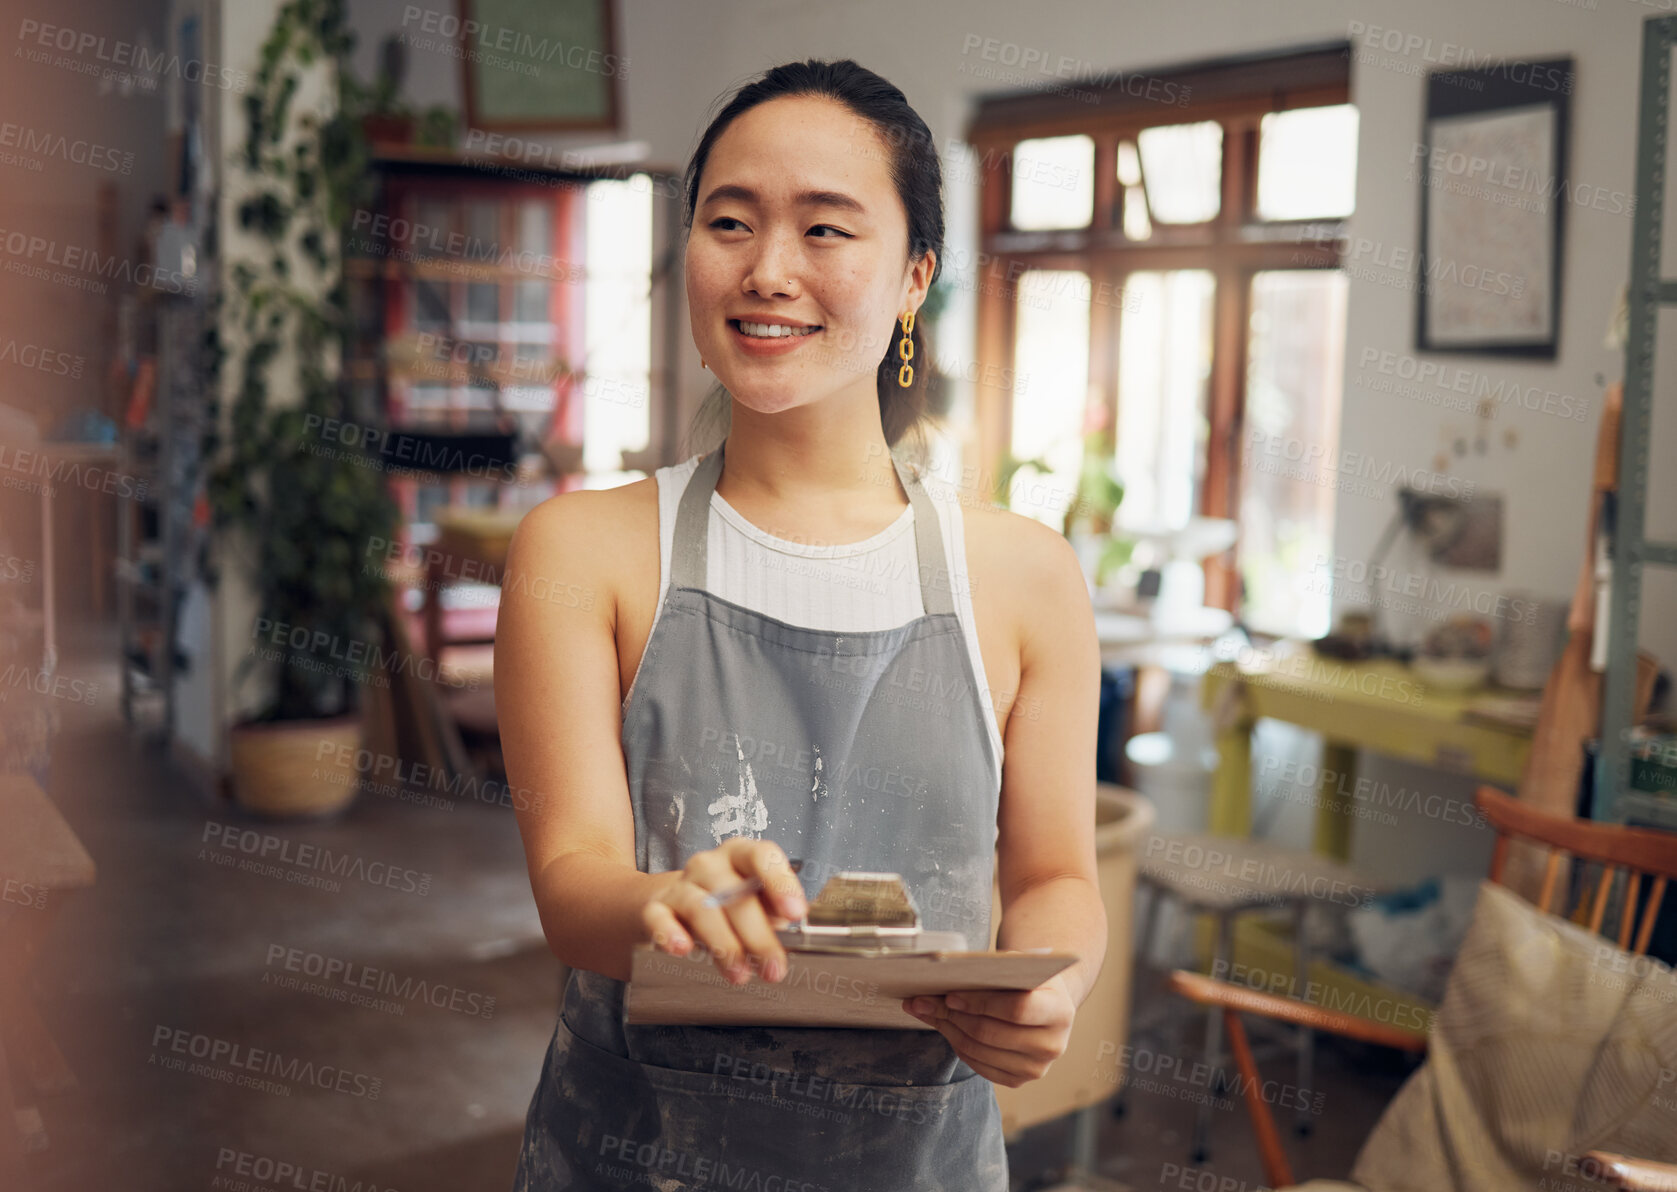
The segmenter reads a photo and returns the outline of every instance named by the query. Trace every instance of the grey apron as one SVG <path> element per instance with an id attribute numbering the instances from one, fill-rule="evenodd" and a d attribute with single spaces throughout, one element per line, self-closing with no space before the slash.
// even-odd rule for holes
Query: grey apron
<path id="1" fill-rule="evenodd" d="M 925 614 L 895 629 L 839 633 L 789 624 L 704 591 L 711 497 L 722 469 L 725 444 L 700 461 L 678 504 L 668 590 L 623 716 L 622 743 L 634 813 L 637 868 L 666 872 L 735 835 L 774 840 L 805 863 L 799 878 L 810 898 L 841 868 L 903 873 L 928 929 L 962 931 L 975 949 L 989 946 L 999 769 L 985 724 L 985 708 L 954 606 L 937 512 L 919 480 L 892 457 L 912 505 L 919 576 Z M 933 1030 L 649 1026 L 624 1023 L 624 982 L 578 968 L 571 971 L 556 1028 L 527 1116 L 514 1192 L 625 1188 L 856 1192 L 1006 1192 L 1007 1161 L 994 1089 Z M 835 997 L 871 996 L 864 990 L 833 990 Z"/>

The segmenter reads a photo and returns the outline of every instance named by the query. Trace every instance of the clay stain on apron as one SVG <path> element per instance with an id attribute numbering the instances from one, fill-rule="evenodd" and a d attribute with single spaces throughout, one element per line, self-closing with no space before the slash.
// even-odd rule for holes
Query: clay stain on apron
<path id="1" fill-rule="evenodd" d="M 824 769 L 824 759 L 821 754 L 819 745 L 812 746 L 814 756 L 811 793 L 813 802 L 818 802 L 820 797 L 829 793 L 825 780 Z"/>
<path id="2" fill-rule="evenodd" d="M 735 735 L 739 792 L 730 794 L 724 784 L 718 784 L 719 798 L 708 805 L 707 811 L 712 817 L 710 830 L 717 843 L 734 836 L 760 833 L 767 828 L 768 810 L 765 801 L 759 792 L 751 763 L 744 758 L 742 745 L 737 731 Z"/>

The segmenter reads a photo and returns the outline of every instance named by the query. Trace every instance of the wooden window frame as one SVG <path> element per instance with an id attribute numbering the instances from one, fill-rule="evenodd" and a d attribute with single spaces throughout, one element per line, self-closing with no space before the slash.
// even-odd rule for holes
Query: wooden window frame
<path id="1" fill-rule="evenodd" d="M 1134 271 L 1203 268 L 1214 274 L 1213 355 L 1208 397 L 1210 432 L 1198 510 L 1202 516 L 1237 518 L 1251 281 L 1258 271 L 1338 267 L 1346 219 L 1259 220 L 1256 215 L 1258 133 L 1262 117 L 1273 112 L 1350 103 L 1350 44 L 1342 41 L 1280 53 L 1202 62 L 1167 71 L 1126 73 L 1094 85 L 982 100 L 964 134 L 976 157 L 980 184 L 976 355 L 980 377 L 1013 377 L 1018 278 L 1029 269 L 1086 271 L 1096 294 L 1118 294 L 1127 275 Z M 1154 225 L 1148 241 L 1132 241 L 1123 234 L 1123 192 L 1117 181 L 1116 146 L 1146 128 L 1214 120 L 1224 126 L 1221 204 L 1215 219 L 1198 225 Z M 1093 214 L 1086 228 L 1024 232 L 1011 227 L 1012 155 L 1021 140 L 1087 134 L 1095 142 Z M 1090 389 L 1105 406 L 1109 425 L 1116 425 L 1121 304 L 1091 303 Z M 984 386 L 975 400 L 979 475 L 996 476 L 1009 444 L 1014 411 L 1011 387 Z M 1206 562 L 1206 604 L 1238 612 L 1239 574 L 1234 549 Z"/>

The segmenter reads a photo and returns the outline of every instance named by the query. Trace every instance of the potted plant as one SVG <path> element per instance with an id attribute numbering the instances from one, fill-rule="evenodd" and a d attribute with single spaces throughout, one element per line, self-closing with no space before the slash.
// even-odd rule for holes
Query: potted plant
<path id="1" fill-rule="evenodd" d="M 1102 428 L 1085 434 L 1083 459 L 1075 494 L 1066 514 L 1063 533 L 1084 552 L 1094 585 L 1098 588 L 1106 583 L 1110 576 L 1129 561 L 1134 549 L 1133 540 L 1114 532 L 1114 519 L 1126 490 L 1116 471 L 1115 446 L 1111 434 Z"/>
<path id="2" fill-rule="evenodd" d="M 379 72 L 370 88 L 364 88 L 347 74 L 340 90 L 340 101 L 346 108 L 359 110 L 361 130 L 368 144 L 404 146 L 415 143 L 426 146 L 446 148 L 453 143 L 454 115 L 448 108 L 434 105 L 421 111 L 401 99 L 407 64 L 407 47 L 399 35 L 391 34 L 381 43 Z"/>
<path id="3" fill-rule="evenodd" d="M 1097 587 L 1105 583 L 1110 575 L 1128 562 L 1135 546 L 1132 540 L 1114 532 L 1113 521 L 1124 494 L 1124 486 L 1115 469 L 1113 436 L 1096 422 L 1082 435 L 1083 453 L 1077 483 L 1062 519 L 1061 531 L 1076 548 L 1092 583 Z M 1045 457 L 1023 458 L 1006 451 L 1003 456 L 991 500 L 1001 508 L 1009 508 L 1014 477 L 1023 471 L 1052 476 L 1053 470 Z"/>
<path id="4" fill-rule="evenodd" d="M 237 221 L 261 247 L 231 263 L 211 352 L 218 371 L 233 380 L 227 441 L 221 442 L 218 416 L 210 418 L 208 498 L 217 529 L 238 535 L 232 551 L 249 565 L 260 606 L 251 651 L 237 669 L 241 681 L 260 668 L 269 681 L 260 710 L 232 728 L 230 753 L 235 799 L 251 812 L 278 816 L 332 814 L 351 802 L 358 786 L 352 759 L 361 739 L 359 701 L 362 684 L 388 655 L 389 584 L 381 569 L 360 566 L 370 540 L 393 540 L 399 517 L 378 461 L 359 436 L 323 437 L 320 427 L 376 425 L 377 411 L 358 410 L 340 365 L 351 328 L 341 250 L 349 219 L 368 196 L 367 145 L 347 61 L 353 42 L 340 0 L 287 0 L 275 17 L 244 105 L 248 133 L 231 171 L 243 186 Z M 337 95 L 329 115 L 303 109 L 293 102 L 310 71 L 325 70 Z"/>

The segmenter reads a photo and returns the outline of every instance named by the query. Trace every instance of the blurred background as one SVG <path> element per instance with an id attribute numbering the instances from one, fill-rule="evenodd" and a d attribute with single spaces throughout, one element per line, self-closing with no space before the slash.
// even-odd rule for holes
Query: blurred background
<path id="1" fill-rule="evenodd" d="M 1633 266 L 1661 278 L 1661 189 L 1638 197 L 1638 130 L 1663 125 L 1668 77 L 1643 40 L 1662 5 L 1611 0 L 947 3 L 624 0 L 5 0 L 0 79 L 0 1187 L 505 1189 L 563 977 L 537 922 L 514 817 L 496 729 L 492 651 L 505 548 L 521 515 L 557 491 L 622 485 L 689 456 L 683 433 L 711 381 L 692 346 L 682 280 L 681 171 L 716 103 L 777 62 L 850 56 L 900 86 L 934 132 L 949 221 L 944 272 L 921 314 L 931 345 L 932 470 L 976 503 L 1001 505 L 1065 532 L 1084 562 L 1103 652 L 1098 842 L 1115 947 L 1055 1080 L 1002 1093 L 1015 1186 L 1260 1187 L 1267 1170 L 1205 1015 L 1161 987 L 1169 967 L 1196 967 L 1403 1028 L 1437 1010 L 1495 846 L 1474 792 L 1485 783 L 1574 821 L 1677 828 L 1668 674 L 1677 639 L 1677 458 L 1670 384 L 1667 325 L 1634 284 Z M 1289 1091 L 1271 1096 L 1299 1175 L 1343 1178 L 1417 1059 L 1400 1046 L 1255 1032 Z M 1677 912 L 1614 884 L 1610 909 L 1647 913 L 1646 952 L 1677 956 Z"/>

